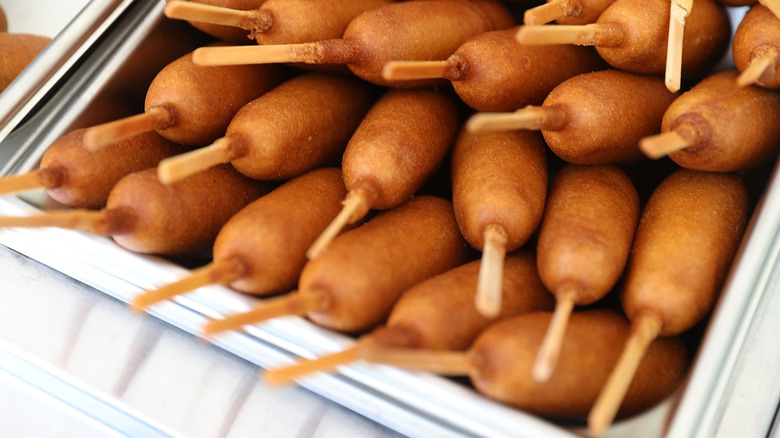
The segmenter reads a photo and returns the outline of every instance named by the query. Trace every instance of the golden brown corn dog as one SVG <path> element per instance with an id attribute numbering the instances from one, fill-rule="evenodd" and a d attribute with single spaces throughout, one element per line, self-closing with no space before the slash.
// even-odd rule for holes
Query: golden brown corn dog
<path id="1" fill-rule="evenodd" d="M 441 84 L 442 80 L 405 81 L 398 83 L 385 81 L 381 76 L 381 71 L 386 62 L 393 60 L 417 60 L 444 59 L 451 55 L 466 39 L 483 32 L 510 27 L 516 23 L 509 12 L 501 3 L 491 0 L 423 0 L 396 3 L 364 12 L 351 21 L 341 38 L 301 44 L 226 48 L 203 48 L 195 51 L 195 62 L 205 65 L 221 65 L 237 63 L 298 62 L 313 64 L 346 64 L 353 73 L 364 80 L 384 86 L 423 87 Z"/>
<path id="2" fill-rule="evenodd" d="M 0 92 L 2 92 L 32 61 L 48 44 L 51 40 L 50 38 L 36 35 L 14 33 L 0 32 Z"/>
<path id="3" fill-rule="evenodd" d="M 767 162 L 775 157 L 780 146 L 780 93 L 759 87 L 742 87 L 737 84 L 738 73 L 734 71 L 722 71 L 706 78 L 675 100 L 665 112 L 661 129 L 662 134 L 642 139 L 639 146 L 649 157 L 656 158 L 668 154 L 673 161 L 681 166 L 689 169 L 726 172 L 749 169 Z"/>
<path id="4" fill-rule="evenodd" d="M 727 6 L 753 6 L 757 4 L 764 6 L 770 10 L 774 15 L 780 18 L 780 1 L 776 0 L 717 0 L 721 3 Z"/>
<path id="5" fill-rule="evenodd" d="M 165 139 L 155 132 L 148 132 L 116 143 L 97 151 L 88 151 L 83 144 L 85 129 L 78 129 L 65 135 L 53 143 L 42 156 L 39 169 L 25 174 L 0 178 L 0 193 L 9 193 L 37 188 L 44 188 L 49 196 L 62 204 L 70 207 L 94 209 L 101 208 L 105 205 L 111 190 L 120 179 L 130 173 L 157 166 L 160 160 L 184 152 L 186 149 Z"/>
<path id="6" fill-rule="evenodd" d="M 702 319 L 712 306 L 742 238 L 747 218 L 748 202 L 744 186 L 736 175 L 705 172 L 680 169 L 665 179 L 652 196 L 644 210 L 633 246 L 621 297 L 627 315 L 632 321 L 651 308 L 663 318 L 660 336 L 667 336 L 683 332 Z M 675 275 L 689 269 L 701 270 L 702 275 Z M 671 303 L 672 296 L 681 301 L 678 306 Z M 671 232 L 683 228 L 686 233 L 678 234 Z M 701 227 L 693 227 L 692 223 L 709 224 Z M 666 272 L 670 277 L 658 275 Z M 686 297 L 683 292 L 693 295 Z"/>
<path id="7" fill-rule="evenodd" d="M 449 93 L 430 90 L 390 90 L 374 105 L 355 131 L 343 153 L 342 162 L 344 182 L 349 192 L 344 201 L 344 208 L 312 246 L 308 252 L 308 258 L 317 258 L 345 224 L 355 222 L 366 216 L 370 209 L 385 210 L 399 205 L 413 195 L 434 172 L 451 148 L 458 128 L 459 118 L 456 103 Z"/>
<path id="8" fill-rule="evenodd" d="M 483 113 L 474 115 L 466 125 L 473 132 L 516 129 L 540 129 L 550 149 L 561 159 L 574 164 L 600 164 L 633 162 L 642 158 L 642 154 L 637 145 L 638 141 L 645 136 L 658 132 L 663 114 L 677 95 L 667 90 L 661 77 L 642 75 L 616 70 L 605 70 L 579 75 L 565 81 L 551 91 L 541 107 L 527 107 L 508 114 Z"/>
<path id="9" fill-rule="evenodd" d="M 550 188 L 537 242 L 539 273 L 545 285 L 556 297 L 556 309 L 553 320 L 538 355 L 534 370 L 534 378 L 541 381 L 548 379 L 552 375 L 561 343 L 565 334 L 567 320 L 574 307 L 591 304 L 601 299 L 614 287 L 624 270 L 639 218 L 639 198 L 633 183 L 625 173 L 617 167 L 609 165 L 593 166 L 570 165 L 563 168 L 556 176 Z"/>
<path id="10" fill-rule="evenodd" d="M 158 181 L 155 167 L 126 176 L 112 190 L 107 202 L 106 211 L 132 211 L 134 222 L 130 228 L 110 233 L 115 241 L 123 247 L 136 252 L 175 255 L 210 252 L 217 233 L 227 220 L 242 208 L 270 190 L 270 185 L 248 179 L 226 166 L 220 166 L 204 174 L 191 177 L 173 186 L 165 186 Z"/>
<path id="11" fill-rule="evenodd" d="M 458 96 L 469 106 L 480 111 L 510 111 L 528 105 L 539 105 L 553 88 L 565 80 L 580 74 L 603 69 L 606 65 L 596 52 L 590 48 L 565 45 L 532 46 L 518 44 L 515 37 L 518 27 L 482 33 L 469 39 L 444 61 L 390 61 L 384 66 L 382 74 L 386 80 L 399 81 L 426 78 L 445 78 L 451 81 Z"/>
<path id="12" fill-rule="evenodd" d="M 338 160 L 352 135 L 374 101 L 375 94 L 368 84 L 351 77 L 318 73 L 311 73 L 292 78 L 241 108 L 231 121 L 224 136 L 211 145 L 161 162 L 159 168 L 161 182 L 169 183 L 219 163 L 230 163 L 240 172 L 252 178 L 262 180 L 284 180 Z"/>
<path id="13" fill-rule="evenodd" d="M 229 26 L 234 26 L 245 30 L 244 36 L 255 40 L 259 45 L 274 44 L 291 44 L 340 38 L 347 26 L 357 15 L 371 9 L 391 4 L 393 0 L 365 0 L 361 1 L 343 0 L 266 0 L 255 6 L 249 7 L 239 7 L 216 5 L 214 0 L 197 2 L 214 5 L 213 7 L 200 7 L 185 1 L 171 0 L 165 10 L 166 17 L 173 18 L 194 20 L 200 23 L 217 23 Z"/>
<path id="14" fill-rule="evenodd" d="M 727 14 L 721 5 L 712 0 L 697 0 L 694 6 L 685 9 L 693 1 L 672 0 L 617 0 L 600 15 L 596 23 L 579 26 L 523 26 L 518 33 L 518 40 L 526 44 L 574 44 L 595 46 L 602 57 L 615 68 L 641 74 L 667 74 L 667 84 L 672 91 L 679 91 L 681 78 L 694 78 L 703 75 L 713 66 L 726 50 L 731 32 Z"/>
<path id="15" fill-rule="evenodd" d="M 529 377 L 534 360 L 534 351 L 538 350 L 553 314 L 546 312 L 535 312 L 521 315 L 498 322 L 485 329 L 477 338 L 467 352 L 451 352 L 402 349 L 366 349 L 363 356 L 367 360 L 401 367 L 450 375 L 467 375 L 479 392 L 493 399 L 545 417 L 561 419 L 582 419 L 587 413 L 620 353 L 618 346 L 629 336 L 630 326 L 624 316 L 613 310 L 587 310 L 573 313 L 570 322 L 570 333 L 564 341 L 561 356 L 561 363 L 547 382 L 537 382 Z M 644 357 L 621 407 L 621 415 L 631 415 L 657 404 L 674 391 L 682 381 L 688 366 L 687 353 L 683 343 L 676 337 L 655 340 Z"/>
<path id="16" fill-rule="evenodd" d="M 196 271 L 182 280 L 142 294 L 135 297 L 132 306 L 138 310 L 155 303 L 208 284 L 222 284 L 244 293 L 256 295 L 272 295 L 291 290 L 295 287 L 306 260 L 305 251 L 318 234 L 339 210 L 341 200 L 346 193 L 342 179 L 341 172 L 338 168 L 321 168 L 304 174 L 288 181 L 245 207 L 229 219 L 221 229 L 214 243 L 212 263 Z"/>
<path id="17" fill-rule="evenodd" d="M 488 317 L 495 317 L 501 311 L 501 272 L 504 254 L 520 248 L 535 232 L 542 217 L 547 191 L 547 164 L 544 141 L 538 133 L 521 131 L 489 134 L 472 134 L 462 129 L 453 152 L 451 167 L 452 197 L 457 222 L 461 232 L 472 247 L 483 252 L 480 276 L 475 304 L 480 313 Z"/>
<path id="18" fill-rule="evenodd" d="M 426 196 L 417 196 L 397 207 L 383 212 L 359 227 L 344 233 L 334 240 L 322 256 L 306 264 L 299 280 L 298 291 L 272 300 L 250 312 L 212 321 L 204 327 L 207 334 L 238 328 L 244 325 L 287 314 L 305 315 L 316 324 L 338 331 L 354 333 L 366 331 L 383 322 L 401 293 L 417 283 L 464 263 L 473 257 L 457 228 L 451 203 L 441 198 Z"/>
<path id="19" fill-rule="evenodd" d="M 412 288 L 399 299 L 387 320 L 386 328 L 375 331 L 374 337 L 378 339 L 393 338 L 392 331 L 401 331 L 411 334 L 415 342 L 404 346 L 408 347 L 451 350 L 449 349 L 466 349 L 480 332 L 494 321 L 490 318 L 486 318 L 476 311 L 473 304 L 479 269 L 480 261 L 474 261 L 439 276 L 438 280 L 431 279 Z M 503 306 L 497 318 L 503 319 L 517 314 L 551 309 L 553 302 L 544 295 L 545 289 L 538 276 L 536 258 L 533 251 L 518 251 L 507 255 L 504 263 L 502 287 Z"/>
<path id="20" fill-rule="evenodd" d="M 298 376 L 316 371 L 324 371 L 359 358 L 359 348 L 417 348 L 441 350 L 465 350 L 479 333 L 495 320 L 481 316 L 473 306 L 480 261 L 472 261 L 417 284 L 404 293 L 393 307 L 385 325 L 379 327 L 360 339 L 355 346 L 346 350 L 287 367 L 273 370 L 266 374 L 267 380 L 276 383 L 286 382 Z M 523 313 L 552 309 L 553 302 L 549 293 L 542 284 L 538 276 L 535 255 L 532 251 L 520 251 L 507 256 L 503 273 L 502 290 L 504 306 L 497 318 L 504 319 Z"/>
<path id="21" fill-rule="evenodd" d="M 191 52 L 171 62 L 157 74 L 147 90 L 144 113 L 93 127 L 88 130 L 85 141 L 88 147 L 94 149 L 110 143 L 145 131 L 154 130 L 164 137 L 176 143 L 193 146 L 206 145 L 223 135 L 231 119 L 242 106 L 276 86 L 282 79 L 281 72 L 277 66 L 251 66 L 203 67 L 193 64 Z"/>
<path id="22" fill-rule="evenodd" d="M 551 314 L 537 313 L 520 316 L 497 324 L 484 332 L 471 347 L 472 355 L 481 359 L 483 365 L 478 376 L 471 379 L 478 390 L 496 399 L 547 417 L 581 419 L 587 413 L 620 353 L 619 347 L 629 335 L 630 327 L 624 316 L 609 310 L 591 310 L 572 313 L 567 337 L 562 347 L 560 364 L 546 383 L 537 383 L 527 377 L 534 362 L 534 354 L 529 352 L 538 350 L 546 327 L 550 324 Z M 667 397 L 681 382 L 687 369 L 687 353 L 680 339 L 666 338 L 654 341 L 643 359 L 620 408 L 620 415 L 630 415 L 647 409 Z"/>
<path id="23" fill-rule="evenodd" d="M 626 341 L 622 355 L 589 415 L 588 422 L 589 428 L 594 435 L 601 435 L 611 423 L 638 364 L 650 343 L 659 336 L 673 336 L 685 332 L 707 315 L 716 300 L 742 238 L 748 216 L 748 196 L 744 185 L 736 175 L 680 169 L 665 179 L 653 193 L 643 211 L 630 256 L 621 295 L 622 306 L 632 323 L 631 335 Z"/>
<path id="24" fill-rule="evenodd" d="M 222 225 L 237 211 L 269 191 L 271 185 L 246 178 L 226 164 L 191 177 L 172 186 L 163 185 L 157 180 L 155 167 L 124 176 L 112 189 L 105 209 L 98 211 L 71 210 L 24 217 L 0 217 L 0 227 L 37 227 L 50 226 L 86 230 L 96 234 L 109 235 L 121 246 L 133 252 L 177 256 L 195 256 L 210 255 L 213 242 Z"/>
<path id="25" fill-rule="evenodd" d="M 736 29 L 732 43 L 732 54 L 736 67 L 741 73 L 738 79 L 740 85 L 754 84 L 767 88 L 780 88 L 780 19 L 776 16 L 766 7 L 759 4 L 750 8 Z"/>

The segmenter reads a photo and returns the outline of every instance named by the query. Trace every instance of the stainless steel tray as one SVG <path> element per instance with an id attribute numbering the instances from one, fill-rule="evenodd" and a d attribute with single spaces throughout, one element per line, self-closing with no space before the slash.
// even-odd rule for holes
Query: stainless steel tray
<path id="1" fill-rule="evenodd" d="M 54 37 L 50 44 L 34 59 L 22 74 L 0 94 L 0 142 L 29 115 L 42 100 L 62 81 L 75 65 L 116 20 L 128 5 L 132 4 L 131 0 L 106 0 L 104 1 L 93 1 L 72 19 L 69 25 Z"/>
<path id="2" fill-rule="evenodd" d="M 753 333 L 751 324 L 758 325 L 766 313 L 763 301 L 770 300 L 776 259 L 780 248 L 776 238 L 780 224 L 779 212 L 768 208 L 780 194 L 774 177 L 759 207 L 717 309 L 710 322 L 688 382 L 677 395 L 650 412 L 615 424 L 607 434 L 614 437 L 711 436 L 745 420 L 729 413 L 735 387 L 743 381 L 742 369 L 753 357 L 745 350 Z M 583 430 L 564 427 L 494 402 L 453 381 L 422 373 L 411 373 L 384 366 L 361 364 L 340 367 L 337 374 L 320 374 L 300 380 L 301 385 L 393 429 L 410 436 L 570 437 L 583 435 Z M 98 37 L 85 39 L 83 34 L 94 34 L 95 29 L 76 20 L 61 35 L 72 35 L 90 50 L 80 50 L 69 62 L 68 75 L 34 115 L 20 108 L 16 116 L 28 120 L 0 142 L 0 163 L 6 163 L 0 175 L 34 170 L 46 146 L 70 130 L 85 125 L 87 110 L 112 92 L 115 80 L 137 57 L 148 53 L 147 45 L 157 32 L 165 34 L 173 23 L 161 16 L 163 1 L 91 3 L 83 15 L 110 17 Z M 73 231 L 50 229 L 12 229 L 0 231 L 0 243 L 125 302 L 141 291 L 176 280 L 189 272 L 184 268 L 165 259 L 131 253 L 114 244 L 110 239 Z M 214 338 L 214 344 L 260 366 L 271 367 L 341 349 L 353 342 L 351 338 L 322 329 L 299 317 L 285 317 Z M 249 309 L 255 300 L 222 287 L 213 286 L 201 289 L 151 308 L 153 315 L 195 335 L 206 320 Z M 19 196 L 0 197 L 0 215 L 33 214 L 52 203 L 41 191 Z M 778 398 L 776 389 L 766 384 L 757 396 L 767 412 L 766 425 L 756 426 L 754 436 L 765 435 L 771 425 Z M 150 65 L 151 73 L 162 67 Z M 753 415 L 750 424 L 758 423 Z"/>

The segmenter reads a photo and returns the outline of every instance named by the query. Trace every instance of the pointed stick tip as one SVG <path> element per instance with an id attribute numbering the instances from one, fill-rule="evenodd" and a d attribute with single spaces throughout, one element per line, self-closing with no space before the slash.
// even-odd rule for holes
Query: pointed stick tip
<path id="1" fill-rule="evenodd" d="M 680 78 L 678 77 L 668 77 L 665 79 L 665 83 L 667 88 L 670 92 L 675 93 L 679 91 L 681 87 Z"/>
<path id="2" fill-rule="evenodd" d="M 547 330 L 541 344 L 533 366 L 532 373 L 535 380 L 539 382 L 544 382 L 550 379 L 556 367 L 563 344 L 566 328 L 577 299 L 579 288 L 575 287 L 571 284 L 560 287 L 556 297 L 556 305 Z"/>
<path id="3" fill-rule="evenodd" d="M 328 225 L 311 245 L 306 252 L 306 256 L 308 260 L 314 260 L 322 256 L 326 250 L 347 225 L 356 221 L 353 217 L 360 208 L 366 206 L 367 201 L 364 192 L 360 190 L 352 190 L 342 202 L 342 208 L 334 219 Z"/>
<path id="4" fill-rule="evenodd" d="M 204 335 L 213 335 L 225 331 L 238 330 L 245 326 L 262 323 L 270 319 L 292 315 L 302 316 L 314 310 L 325 308 L 329 305 L 329 296 L 320 290 L 312 289 L 308 294 L 295 291 L 280 296 L 267 299 L 261 304 L 245 312 L 229 315 L 222 319 L 213 319 L 204 324 L 202 331 Z"/>
<path id="5" fill-rule="evenodd" d="M 265 377 L 269 383 L 276 384 L 284 384 L 289 383 L 300 377 L 318 372 L 330 372 L 339 366 L 353 362 L 360 359 L 360 351 L 365 344 L 360 342 L 352 346 L 342 350 L 326 354 L 319 357 L 308 360 L 304 359 L 296 363 L 269 370 L 265 373 Z"/>
<path id="6" fill-rule="evenodd" d="M 143 302 L 143 299 L 141 299 L 141 296 L 135 296 L 132 300 L 127 303 L 127 307 L 135 314 L 144 314 L 147 304 Z"/>
<path id="7" fill-rule="evenodd" d="M 263 382 L 268 385 L 277 387 L 285 385 L 294 383 L 294 380 L 291 379 L 287 379 L 275 372 L 272 368 L 271 370 L 261 370 L 260 377 Z"/>
<path id="8" fill-rule="evenodd" d="M 645 137 L 639 140 L 638 147 L 649 159 L 658 159 L 680 150 L 687 148 L 691 144 L 682 137 L 676 131 L 672 130 L 666 132 Z"/>
<path id="9" fill-rule="evenodd" d="M 553 366 L 550 357 L 547 355 L 539 355 L 534 363 L 532 370 L 532 376 L 535 381 L 542 383 L 547 382 L 550 378 L 552 374 Z"/>
<path id="10" fill-rule="evenodd" d="M 483 232 L 484 243 L 483 248 L 483 254 L 478 275 L 475 305 L 479 313 L 487 318 L 494 319 L 500 315 L 502 309 L 503 287 L 503 268 L 506 254 L 507 234 L 505 227 L 498 224 L 492 224 L 487 226 Z"/>

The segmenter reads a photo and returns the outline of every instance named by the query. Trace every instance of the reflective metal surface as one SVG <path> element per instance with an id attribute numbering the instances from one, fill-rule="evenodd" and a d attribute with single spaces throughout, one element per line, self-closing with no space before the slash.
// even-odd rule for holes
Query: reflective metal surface
<path id="1" fill-rule="evenodd" d="M 130 312 L 122 302 L 4 247 L 0 247 L 0 424 L 5 436 L 168 437 L 247 437 L 266 436 L 395 438 L 396 434 L 345 409 L 296 386 L 273 388 L 261 384 L 257 366 L 200 340 L 155 318 Z"/>
<path id="2" fill-rule="evenodd" d="M 188 270 L 164 259 L 128 253 L 106 238 L 58 229 L 0 230 L 0 244 L 19 252 L 24 258 L 2 247 L 0 258 L 0 370 L 22 382 L 47 380 L 67 406 L 94 419 L 95 431 L 142 436 L 169 435 L 198 436 L 255 436 L 259 430 L 281 436 L 420 436 L 570 437 L 583 435 L 582 429 L 562 427 L 488 400 L 468 388 L 446 379 L 360 363 L 340 368 L 337 374 L 322 374 L 303 379 L 300 385 L 397 432 L 379 427 L 297 387 L 270 389 L 257 380 L 258 366 L 269 367 L 341 349 L 354 340 L 317 327 L 298 317 L 282 318 L 215 338 L 212 345 L 197 338 L 204 320 L 248 309 L 255 301 L 222 287 L 206 287 L 154 307 L 150 315 L 134 315 L 122 304 L 141 291 L 185 276 Z M 769 206 L 778 203 L 777 182 L 773 182 L 710 325 L 689 381 L 673 399 L 646 414 L 617 424 L 607 432 L 609 437 L 716 436 L 761 436 L 770 433 L 780 385 L 763 383 L 762 376 L 777 382 L 774 370 L 758 374 L 761 364 L 778 360 L 771 343 L 778 326 L 771 316 L 775 309 L 777 238 L 780 219 Z M 0 174 L 32 170 L 48 144 L 85 121 L 80 118 L 110 89 L 112 81 L 133 63 L 129 62 L 161 26 L 162 1 L 150 1 L 89 3 L 95 10 L 83 13 L 83 17 L 115 17 L 88 55 L 68 67 L 69 76 L 32 115 L 17 107 L 25 122 L 0 143 Z M 20 197 L 0 197 L 0 214 L 33 214 L 49 200 L 35 191 Z M 37 275 L 45 271 L 47 279 L 8 279 L 14 276 Z M 75 27 L 88 34 L 94 27 Z"/>
<path id="3" fill-rule="evenodd" d="M 88 3 L 84 0 L 57 1 L 47 12 L 45 3 L 32 1 L 24 3 L 24 7 L 32 15 L 15 14 L 16 8 L 23 2 L 5 3 L 9 20 L 9 31 L 19 33 L 32 33 L 38 35 L 53 37 L 52 42 L 40 53 L 20 76 L 0 94 L 0 142 L 4 139 L 44 97 L 48 93 L 65 77 L 79 59 L 103 34 L 129 4 L 132 0 L 96 0 L 89 3 L 89 7 L 82 7 Z M 73 17 L 59 33 L 50 24 Z M 51 17 L 49 20 L 39 18 L 41 15 Z"/>

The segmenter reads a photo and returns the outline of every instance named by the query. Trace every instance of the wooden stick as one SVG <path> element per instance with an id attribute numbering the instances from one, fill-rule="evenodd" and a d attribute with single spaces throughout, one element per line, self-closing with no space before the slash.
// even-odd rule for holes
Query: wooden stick
<path id="1" fill-rule="evenodd" d="M 161 301 L 170 299 L 178 295 L 191 291 L 200 287 L 215 284 L 227 285 L 240 278 L 245 274 L 246 266 L 236 257 L 230 257 L 225 259 L 219 260 L 198 269 L 192 271 L 190 275 L 176 282 L 171 283 L 154 290 L 147 291 L 134 297 L 129 306 L 135 311 L 139 312 L 152 305 Z"/>
<path id="2" fill-rule="evenodd" d="M 647 157 L 654 159 L 660 158 L 690 146 L 691 142 L 682 137 L 677 131 L 668 131 L 668 132 L 642 138 L 639 142 L 639 148 Z"/>
<path id="3" fill-rule="evenodd" d="M 568 44 L 602 47 L 613 47 L 621 45 L 625 36 L 621 26 L 616 23 L 593 23 L 584 25 L 567 25 L 521 26 L 516 35 L 517 41 L 522 44 L 533 45 Z"/>
<path id="4" fill-rule="evenodd" d="M 466 123 L 466 129 L 471 133 L 477 133 L 502 132 L 512 130 L 539 130 L 543 129 L 548 130 L 564 129 L 566 122 L 566 112 L 562 108 L 538 106 L 528 106 L 514 112 L 508 113 L 490 113 L 486 112 L 474 114 Z"/>
<path id="5" fill-rule="evenodd" d="M 246 20 L 251 17 L 251 12 L 223 7 L 214 6 L 187 1 L 171 0 L 164 9 L 165 16 L 172 19 L 176 19 L 237 27 L 242 27 Z"/>
<path id="6" fill-rule="evenodd" d="M 347 224 L 352 223 L 360 219 L 352 216 L 359 210 L 366 210 L 367 200 L 364 191 L 354 190 L 349 192 L 347 196 L 342 203 L 342 208 L 340 212 L 313 243 L 307 251 L 306 255 L 309 260 L 313 260 L 321 256 L 330 244 L 341 232 Z"/>
<path id="7" fill-rule="evenodd" d="M 219 164 L 230 162 L 245 155 L 243 148 L 239 147 L 238 143 L 229 137 L 224 137 L 215 141 L 212 145 L 201 148 L 182 154 L 176 156 L 163 159 L 158 165 L 158 178 L 162 184 L 171 184 L 175 182 Z"/>
<path id="8" fill-rule="evenodd" d="M 94 151 L 115 142 L 129 138 L 142 133 L 165 128 L 169 126 L 172 122 L 173 117 L 169 109 L 164 106 L 151 107 L 143 113 L 92 127 L 87 129 L 84 134 L 84 145 L 86 149 Z"/>
<path id="9" fill-rule="evenodd" d="M 569 44 L 594 45 L 596 37 L 596 32 L 597 28 L 595 23 L 587 25 L 566 25 L 544 26 L 521 26 L 516 35 L 517 41 L 522 44 L 533 45 L 560 44 Z"/>
<path id="10" fill-rule="evenodd" d="M 453 76 L 457 76 L 458 65 L 452 56 L 446 60 L 440 61 L 389 61 L 384 65 L 381 73 L 384 80 L 406 80 L 421 79 L 444 78 L 453 80 Z"/>
<path id="11" fill-rule="evenodd" d="M 266 300 L 262 305 L 246 312 L 229 316 L 223 319 L 209 321 L 203 328 L 204 335 L 208 336 L 228 330 L 238 330 L 243 326 L 262 322 L 273 318 L 290 315 L 302 316 L 310 312 L 327 306 L 324 293 L 313 292 L 304 295 L 299 292 L 292 292 L 283 296 Z"/>
<path id="12" fill-rule="evenodd" d="M 759 0 L 759 3 L 764 6 L 768 8 L 774 15 L 780 19 L 780 0 Z"/>
<path id="13" fill-rule="evenodd" d="M 31 216 L 0 216 L 0 228 L 17 227 L 33 228 L 50 227 L 54 227 L 92 231 L 96 223 L 105 219 L 105 215 L 104 211 L 98 211 L 75 209 L 70 210 L 52 211 L 37 215 Z"/>
<path id="14" fill-rule="evenodd" d="M 617 363 L 588 416 L 588 428 L 593 435 L 598 437 L 603 435 L 614 419 L 631 382 L 642 359 L 649 346 L 661 331 L 662 323 L 661 318 L 652 313 L 645 313 L 639 315 L 633 322 L 632 332 Z"/>
<path id="15" fill-rule="evenodd" d="M 778 53 L 777 48 L 773 50 L 767 50 L 760 56 L 753 58 L 748 66 L 737 78 L 737 85 L 743 87 L 756 84 L 765 73 L 772 67 L 773 67 L 778 57 Z"/>
<path id="16" fill-rule="evenodd" d="M 8 194 L 21 192 L 36 189 L 44 187 L 40 177 L 41 169 L 30 172 L 16 175 L 11 175 L 1 178 L 0 179 L 0 194 Z"/>
<path id="17" fill-rule="evenodd" d="M 506 252 L 507 234 L 505 228 L 496 224 L 490 224 L 484 231 L 484 247 L 478 276 L 475 300 L 475 306 L 478 312 L 488 318 L 495 318 L 501 313 L 501 308 L 503 277 L 503 268 Z"/>
<path id="18" fill-rule="evenodd" d="M 193 52 L 192 60 L 195 64 L 204 66 L 284 63 L 331 64 L 349 64 L 357 60 L 357 51 L 352 41 L 341 39 L 333 39 L 307 43 L 251 46 L 215 47 L 204 47 L 197 49 Z"/>
<path id="19" fill-rule="evenodd" d="M 304 360 L 292 365 L 268 371 L 264 373 L 264 379 L 267 383 L 276 385 L 288 383 L 299 377 L 316 372 L 324 372 L 333 370 L 338 366 L 359 360 L 361 357 L 359 350 L 365 347 L 364 343 L 359 343 L 343 351 L 330 354 L 311 360 Z"/>
<path id="20" fill-rule="evenodd" d="M 685 20 L 693 6 L 693 0 L 671 0 L 671 6 L 667 50 L 667 58 L 665 74 L 665 84 L 670 91 L 675 92 L 680 90 L 681 74 L 682 51 Z"/>
<path id="21" fill-rule="evenodd" d="M 532 372 L 533 377 L 536 381 L 545 382 L 551 377 L 557 363 L 569 318 L 574 308 L 577 295 L 577 290 L 572 287 L 566 287 L 561 289 L 556 296 L 556 306 L 551 321 L 536 358 Z"/>
<path id="22" fill-rule="evenodd" d="M 366 348 L 359 351 L 363 359 L 372 362 L 385 364 L 407 369 L 432 372 L 440 375 L 453 376 L 468 376 L 476 374 L 478 370 L 472 358 L 468 353 L 402 348 Z"/>
<path id="23" fill-rule="evenodd" d="M 290 49 L 290 45 L 263 45 L 259 46 L 242 46 L 220 47 L 202 47 L 197 49 L 193 52 L 192 59 L 194 64 L 204 66 L 238 65 L 255 64 L 286 63 L 293 62 L 293 53 Z"/>
<path id="24" fill-rule="evenodd" d="M 540 6 L 531 8 L 525 11 L 523 19 L 525 25 L 541 25 L 549 23 L 562 17 L 566 17 L 572 13 L 572 2 L 567 0 L 552 0 Z"/>

